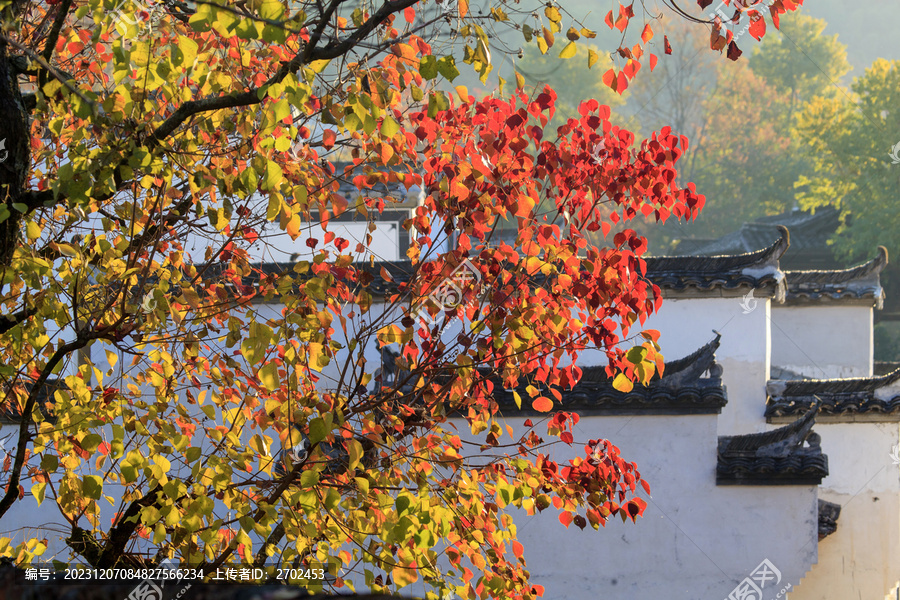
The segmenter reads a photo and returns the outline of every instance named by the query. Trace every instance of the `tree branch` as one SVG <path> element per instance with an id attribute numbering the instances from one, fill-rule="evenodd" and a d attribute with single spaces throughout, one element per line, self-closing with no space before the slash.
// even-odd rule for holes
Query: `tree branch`
<path id="1" fill-rule="evenodd" d="M 49 63 L 52 57 L 58 38 L 59 34 L 67 16 L 72 4 L 72 0 L 62 0 L 55 17 L 54 22 L 48 36 L 42 55 L 45 61 Z"/>
<path id="2" fill-rule="evenodd" d="M 36 314 L 38 310 L 36 306 L 30 308 L 26 308 L 18 312 L 11 315 L 6 315 L 0 316 L 0 334 L 6 333 L 8 331 Z"/>
<path id="3" fill-rule="evenodd" d="M 32 422 L 31 415 L 38 397 L 51 374 L 66 355 L 85 347 L 91 340 L 109 337 L 109 327 L 97 331 L 83 334 L 73 341 L 69 342 L 58 348 L 46 365 L 32 388 L 22 412 L 22 420 L 19 426 L 19 433 L 16 451 L 5 495 L 0 502 L 0 517 L 1 519 L 13 504 L 18 496 L 22 468 L 25 461 L 26 450 L 29 439 L 29 427 Z"/>

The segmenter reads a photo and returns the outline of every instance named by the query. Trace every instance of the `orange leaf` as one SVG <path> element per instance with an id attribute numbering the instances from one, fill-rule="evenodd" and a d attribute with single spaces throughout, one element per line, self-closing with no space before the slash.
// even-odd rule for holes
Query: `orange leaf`
<path id="1" fill-rule="evenodd" d="M 613 14 L 611 10 L 608 13 L 605 18 L 605 22 L 611 30 L 615 27 L 612 17 Z"/>
<path id="2" fill-rule="evenodd" d="M 602 79 L 603 83 L 615 91 L 616 80 L 615 73 L 614 69 L 610 69 L 603 75 Z"/>
<path id="3" fill-rule="evenodd" d="M 408 23 L 413 23 L 415 19 L 415 9 L 411 6 L 404 9 L 404 17 Z"/>
<path id="4" fill-rule="evenodd" d="M 653 37 L 653 33 L 652 29 L 648 23 L 644 28 L 641 35 L 641 40 L 645 43 L 649 42 Z"/>
<path id="5" fill-rule="evenodd" d="M 458 0 L 458 9 L 460 18 L 464 18 L 468 12 L 469 2 L 468 0 Z"/>
<path id="6" fill-rule="evenodd" d="M 567 512 L 562 512 L 559 517 L 559 521 L 567 528 L 568 528 L 572 521 L 573 517 L 571 513 Z"/>
<path id="7" fill-rule="evenodd" d="M 513 541 L 512 544 L 513 551 L 516 557 L 519 558 L 523 557 L 524 548 L 521 543 L 517 541 Z"/>
<path id="8" fill-rule="evenodd" d="M 540 396 L 533 401 L 532 407 L 539 412 L 548 412 L 553 409 L 553 405 L 552 401 L 548 398 L 544 396 Z"/>
<path id="9" fill-rule="evenodd" d="M 650 55 L 650 64 L 651 72 L 652 72 L 656 65 L 658 60 L 656 55 L 652 53 Z"/>

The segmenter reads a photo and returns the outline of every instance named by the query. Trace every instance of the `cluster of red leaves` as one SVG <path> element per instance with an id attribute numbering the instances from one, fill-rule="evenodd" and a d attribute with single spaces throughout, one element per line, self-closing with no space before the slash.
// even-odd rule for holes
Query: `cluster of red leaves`
<path id="1" fill-rule="evenodd" d="M 736 26 L 745 19 L 749 19 L 748 32 L 758 41 L 766 34 L 766 23 L 764 13 L 768 12 L 775 27 L 779 28 L 779 15 L 796 10 L 803 4 L 803 0 L 724 0 L 725 9 L 733 8 L 734 14 L 727 21 Z M 603 76 L 603 81 L 607 86 L 621 94 L 625 91 L 642 66 L 641 60 L 647 47 L 654 36 L 652 26 L 642 21 L 643 25 L 640 36 L 640 41 L 632 46 L 624 45 L 617 49 L 617 56 L 626 62 L 620 67 L 609 69 Z M 726 25 L 720 16 L 714 16 L 711 21 L 711 49 L 719 51 L 727 49 L 727 57 L 732 60 L 737 60 L 742 54 L 734 38 L 734 28 Z M 626 5 L 620 3 L 616 12 L 610 9 L 605 18 L 605 23 L 612 30 L 618 30 L 625 39 L 629 25 L 635 16 L 634 3 Z M 663 49 L 665 54 L 672 54 L 672 49 L 667 36 L 663 36 Z M 648 51 L 650 67 L 652 71 L 658 60 L 657 54 Z M 701 9 L 706 9 L 713 4 L 713 0 L 696 0 Z"/>

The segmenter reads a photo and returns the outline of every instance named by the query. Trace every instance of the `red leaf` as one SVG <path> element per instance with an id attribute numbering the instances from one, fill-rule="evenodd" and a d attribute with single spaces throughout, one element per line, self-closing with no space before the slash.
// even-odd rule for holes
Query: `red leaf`
<path id="1" fill-rule="evenodd" d="M 738 47 L 735 42 L 732 41 L 728 46 L 727 55 L 728 58 L 733 61 L 737 61 L 740 56 L 742 55 L 742 51 Z"/>
<path id="2" fill-rule="evenodd" d="M 326 129 L 323 134 L 323 145 L 326 149 L 330 149 L 335 145 L 336 135 L 334 131 L 330 129 Z"/>
<path id="3" fill-rule="evenodd" d="M 648 23 L 644 28 L 641 35 L 641 40 L 645 43 L 649 42 L 653 37 L 653 33 L 652 29 Z"/>
<path id="4" fill-rule="evenodd" d="M 411 5 L 404 10 L 404 17 L 408 23 L 413 23 L 415 19 L 415 10 Z"/>
<path id="5" fill-rule="evenodd" d="M 664 50 L 665 54 L 670 55 L 672 54 L 672 48 L 668 40 L 667 36 L 664 36 Z"/>
<path id="6" fill-rule="evenodd" d="M 643 488 L 647 494 L 650 494 L 650 487 L 647 481 L 645 480 L 641 480 L 641 484 Z"/>
<path id="7" fill-rule="evenodd" d="M 567 512 L 562 512 L 559 517 L 559 520 L 567 529 L 573 520 L 572 514 Z"/>
<path id="8" fill-rule="evenodd" d="M 573 443 L 574 439 L 572 433 L 566 431 L 560 434 L 560 439 L 564 442 L 570 445 Z"/>
<path id="9" fill-rule="evenodd" d="M 752 20 L 750 25 L 749 30 L 750 35 L 758 41 L 762 39 L 765 34 L 766 30 L 766 22 L 764 18 L 760 17 Z"/>
<path id="10" fill-rule="evenodd" d="M 656 65 L 658 60 L 656 55 L 652 53 L 651 52 L 649 61 L 650 65 L 651 71 L 652 72 Z"/>
<path id="11" fill-rule="evenodd" d="M 602 79 L 603 83 L 615 91 L 616 80 L 615 73 L 614 69 L 610 69 L 603 75 Z"/>
<path id="12" fill-rule="evenodd" d="M 702 10 L 706 8 L 711 4 L 712 4 L 712 0 L 698 0 L 698 4 Z"/>
<path id="13" fill-rule="evenodd" d="M 628 85 L 628 79 L 625 74 L 624 71 L 620 71 L 618 75 L 618 79 L 617 84 L 615 91 L 621 95 L 627 89 Z"/>

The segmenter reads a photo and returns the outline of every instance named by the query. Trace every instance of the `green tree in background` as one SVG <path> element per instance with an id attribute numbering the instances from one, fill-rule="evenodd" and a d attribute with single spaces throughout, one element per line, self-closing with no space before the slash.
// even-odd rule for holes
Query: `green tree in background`
<path id="1" fill-rule="evenodd" d="M 843 224 L 835 241 L 836 249 L 841 256 L 858 260 L 870 254 L 878 243 L 895 249 L 900 239 L 900 213 L 896 209 L 896 191 L 900 185 L 900 96 L 900 62 L 879 59 L 852 84 L 853 96 L 820 97 L 807 104 L 798 118 L 796 130 L 812 163 L 812 175 L 801 177 L 800 183 L 808 186 L 798 197 L 804 209 L 833 204 L 841 210 Z"/>
<path id="2" fill-rule="evenodd" d="M 851 70 L 847 57 L 846 46 L 838 41 L 838 35 L 823 35 L 828 22 L 800 13 L 791 13 L 781 18 L 779 31 L 765 38 L 752 54 L 750 64 L 752 71 L 780 92 L 789 93 L 788 115 L 792 115 L 803 103 L 820 96 L 832 97 L 840 93 L 839 80 Z"/>

